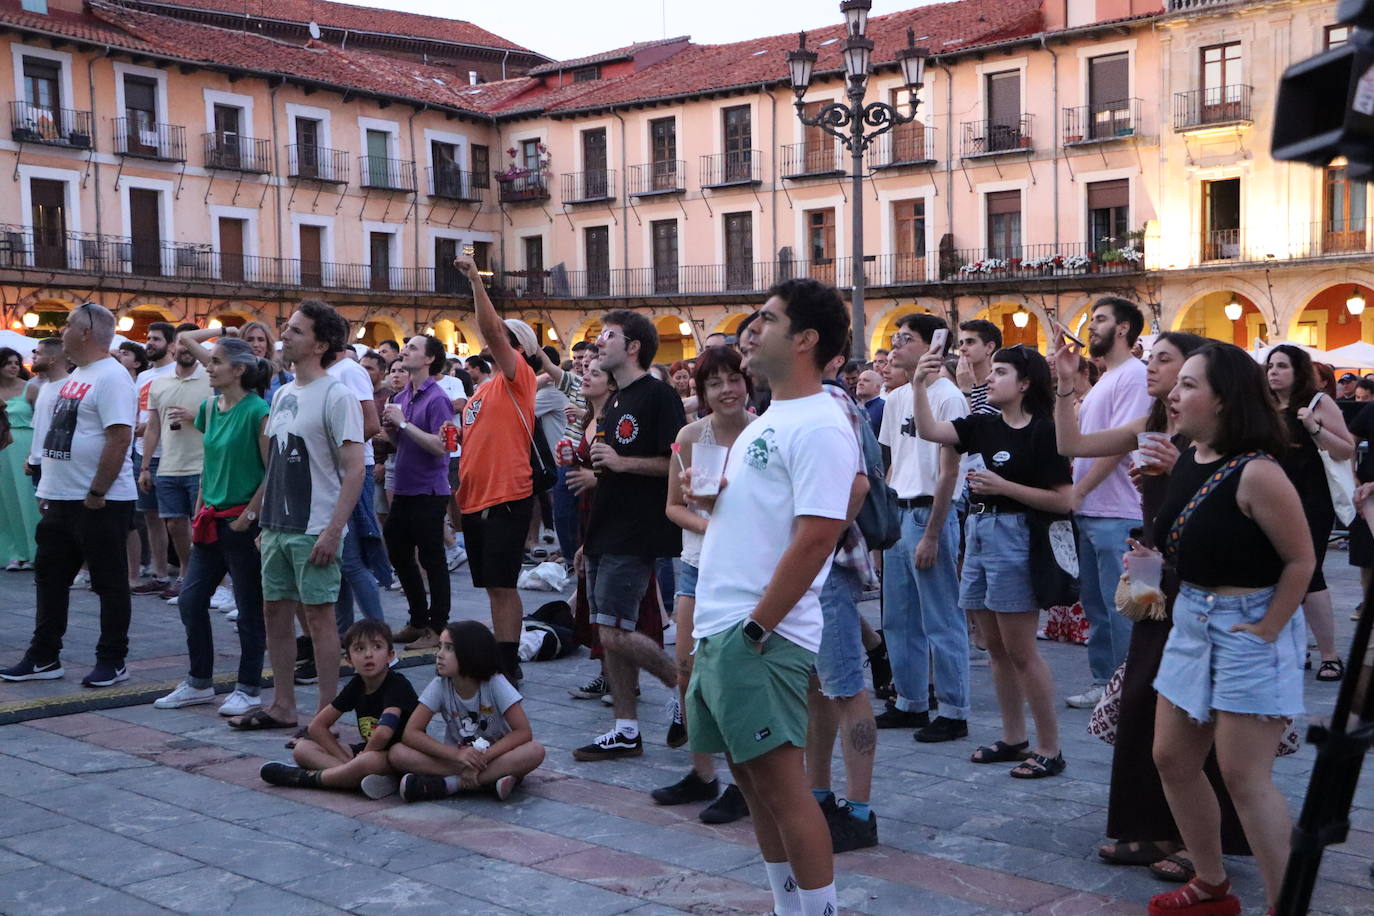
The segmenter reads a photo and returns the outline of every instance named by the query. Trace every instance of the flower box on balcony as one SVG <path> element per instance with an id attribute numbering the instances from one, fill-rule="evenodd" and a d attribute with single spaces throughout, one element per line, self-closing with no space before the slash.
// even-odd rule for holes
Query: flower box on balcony
<path id="1" fill-rule="evenodd" d="M 31 127 L 15 127 L 12 132 L 12 137 L 15 142 L 23 143 L 26 142 L 37 142 L 40 138 L 39 132 Z"/>

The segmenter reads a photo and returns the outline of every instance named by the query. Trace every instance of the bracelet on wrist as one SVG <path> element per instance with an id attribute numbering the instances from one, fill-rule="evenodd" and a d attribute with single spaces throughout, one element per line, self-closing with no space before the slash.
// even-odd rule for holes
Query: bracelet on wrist
<path id="1" fill-rule="evenodd" d="M 1077 392 L 1073 389 L 1066 392 L 1062 392 L 1056 391 L 1056 396 L 1059 398 L 1067 398 L 1072 396 Z"/>

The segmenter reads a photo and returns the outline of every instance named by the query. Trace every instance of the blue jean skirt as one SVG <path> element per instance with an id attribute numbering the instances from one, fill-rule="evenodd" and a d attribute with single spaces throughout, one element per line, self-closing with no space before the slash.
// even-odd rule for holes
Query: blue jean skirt
<path id="1" fill-rule="evenodd" d="M 965 524 L 965 549 L 957 605 L 964 610 L 986 610 L 1004 613 L 1015 613 L 1039 610 L 1030 576 L 1030 530 L 1025 513 L 970 513 Z"/>
<path id="2" fill-rule="evenodd" d="M 1197 722 L 1211 721 L 1213 710 L 1249 715 L 1295 717 L 1304 714 L 1302 673 L 1306 642 L 1306 626 L 1301 608 L 1295 613 L 1272 644 L 1249 632 L 1230 632 L 1237 623 L 1258 623 L 1266 613 L 1275 592 L 1273 587 L 1242 595 L 1220 595 L 1185 582 L 1175 603 L 1172 627 L 1154 684 L 1156 692 Z"/>

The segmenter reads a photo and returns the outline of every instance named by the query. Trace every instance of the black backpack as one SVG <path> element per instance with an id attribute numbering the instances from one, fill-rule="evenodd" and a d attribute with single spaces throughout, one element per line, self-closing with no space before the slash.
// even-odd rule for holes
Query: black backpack
<path id="1" fill-rule="evenodd" d="M 881 448 L 868 420 L 864 418 L 859 424 L 863 469 L 869 483 L 869 490 L 855 520 L 869 550 L 885 550 L 895 545 L 901 538 L 901 517 L 896 491 L 888 484 L 883 463 Z"/>

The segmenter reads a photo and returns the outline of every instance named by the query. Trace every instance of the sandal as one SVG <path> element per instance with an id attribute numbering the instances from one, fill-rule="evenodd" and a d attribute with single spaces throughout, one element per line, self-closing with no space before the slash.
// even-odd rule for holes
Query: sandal
<path id="1" fill-rule="evenodd" d="M 993 763 L 1023 761 L 1030 756 L 1028 740 L 1015 744 L 1009 744 L 999 739 L 992 744 L 978 747 L 970 757 L 971 762 L 978 763 Z"/>
<path id="2" fill-rule="evenodd" d="M 1241 909 L 1240 900 L 1230 893 L 1230 880 L 1226 879 L 1216 886 L 1207 885 L 1194 877 L 1182 888 L 1152 897 L 1148 906 L 1148 916 L 1239 916 Z"/>
<path id="3" fill-rule="evenodd" d="M 1339 659 L 1322 660 L 1315 677 L 1316 681 L 1333 682 L 1338 682 L 1344 677 L 1345 669 L 1343 662 Z"/>
<path id="4" fill-rule="evenodd" d="M 1053 759 L 1040 754 L 1032 754 L 1016 767 L 1011 770 L 1010 774 L 1013 778 L 1026 779 L 1036 779 L 1052 777 L 1063 772 L 1066 766 L 1061 750 Z"/>
<path id="5" fill-rule="evenodd" d="M 1110 864 L 1130 866 L 1149 866 L 1178 851 L 1178 844 L 1171 842 L 1143 841 L 1129 841 L 1109 844 L 1099 847 L 1097 853 L 1100 858 Z"/>
<path id="6" fill-rule="evenodd" d="M 228 719 L 227 724 L 231 729 L 249 731 L 260 730 L 296 728 L 296 721 L 289 722 L 275 719 L 263 707 L 258 707 L 243 715 Z"/>
<path id="7" fill-rule="evenodd" d="M 1193 863 L 1181 851 L 1165 857 L 1149 866 L 1149 871 L 1158 878 L 1172 882 L 1185 883 L 1192 880 L 1196 875 Z"/>

